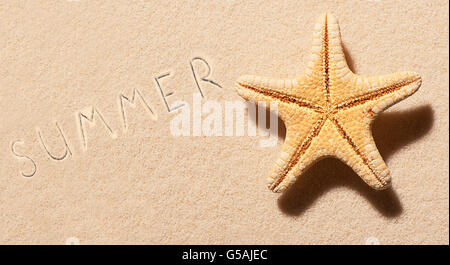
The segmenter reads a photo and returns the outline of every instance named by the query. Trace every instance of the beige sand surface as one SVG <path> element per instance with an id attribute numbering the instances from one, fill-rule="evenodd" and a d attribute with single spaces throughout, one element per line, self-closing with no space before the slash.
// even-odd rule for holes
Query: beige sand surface
<path id="1" fill-rule="evenodd" d="M 0 227 L 0 244 L 64 244 L 68 238 L 75 237 L 82 244 L 362 244 L 374 237 L 382 244 L 449 244 L 449 106 L 448 1 L 390 1 L 382 0 L 250 2 L 226 1 L 174 1 L 94 1 L 90 0 L 54 1 L 4 1 L 0 3 Z M 179 99 L 192 104 L 192 94 L 199 92 L 191 68 L 191 62 L 206 100 L 227 101 L 243 101 L 233 90 L 233 81 L 242 73 L 279 77 L 294 77 L 302 72 L 309 57 L 313 27 L 317 17 L 326 10 L 335 14 L 340 22 L 342 37 L 350 66 L 357 74 L 376 75 L 408 70 L 422 74 L 423 84 L 418 92 L 379 116 L 373 126 L 374 138 L 392 174 L 393 188 L 382 192 L 372 190 L 348 167 L 336 160 L 326 159 L 316 164 L 282 195 L 270 192 L 266 185 L 266 178 L 283 144 L 283 134 L 275 147 L 260 147 L 262 136 L 209 137 L 205 136 L 172 136 L 169 125 L 178 112 L 168 112 L 155 78 L 159 81 L 165 93 L 174 92 L 167 99 L 169 106 Z M 122 114 L 120 94 L 131 99 L 134 88 L 141 93 L 135 93 L 136 108 L 125 102 Z M 211 68 L 209 78 L 222 87 L 200 79 L 207 71 L 206 64 L 195 56 L 206 60 Z M 80 126 L 79 111 L 89 119 L 94 108 L 95 126 L 90 126 L 84 117 Z M 140 94 L 158 117 L 154 120 L 140 100 Z M 58 128 L 62 131 L 70 151 L 66 150 Z M 43 147 L 40 136 L 43 140 L 52 158 Z M 124 130 L 123 113 L 128 126 Z"/>

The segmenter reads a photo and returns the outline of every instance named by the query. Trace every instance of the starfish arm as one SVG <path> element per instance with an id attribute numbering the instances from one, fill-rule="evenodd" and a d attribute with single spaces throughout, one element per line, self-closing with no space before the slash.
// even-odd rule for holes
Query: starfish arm
<path id="1" fill-rule="evenodd" d="M 249 75 L 245 75 L 238 78 L 235 85 L 237 92 L 244 98 L 255 102 L 262 101 L 271 101 L 275 100 L 287 103 L 295 103 L 300 106 L 308 108 L 318 108 L 320 107 L 309 101 L 301 95 L 301 91 L 299 88 L 299 81 L 302 81 L 302 78 L 296 79 L 279 79 Z"/>
<path id="2" fill-rule="evenodd" d="M 350 165 L 361 177 L 368 184 L 375 189 L 384 189 L 389 187 L 390 181 L 389 171 L 386 165 L 377 149 L 370 130 L 370 126 L 376 115 L 390 106 L 414 93 L 419 87 L 421 83 L 421 79 L 419 75 L 413 72 L 403 72 L 388 75 L 371 77 L 355 76 L 357 79 L 351 87 L 364 91 L 358 95 L 335 106 L 336 114 L 332 120 L 339 133 L 346 141 L 351 148 L 342 150 L 340 159 Z"/>
<path id="3" fill-rule="evenodd" d="M 370 126 L 366 119 L 355 119 L 356 115 L 343 117 L 340 119 L 334 117 L 330 119 L 341 140 L 340 147 L 335 151 L 334 155 L 347 164 L 370 186 L 375 189 L 380 190 L 386 189 L 390 186 L 391 180 L 390 174 L 388 169 L 377 149 L 370 131 Z"/>
<path id="4" fill-rule="evenodd" d="M 408 97 L 417 91 L 420 86 L 422 81 L 420 76 L 414 72 L 401 72 L 397 73 L 379 76 L 368 77 L 362 76 L 355 76 L 353 84 L 349 87 L 355 87 L 359 92 L 355 96 L 336 105 L 336 110 L 344 110 L 356 107 L 362 107 L 374 114 L 378 114 L 387 108 Z"/>
<path id="5" fill-rule="evenodd" d="M 247 100 L 257 103 L 264 102 L 270 103 L 276 102 L 278 105 L 278 113 L 281 119 L 287 123 L 299 107 L 310 112 L 321 112 L 321 107 L 299 96 L 301 89 L 298 84 L 298 81 L 302 82 L 302 78 L 296 79 L 273 79 L 265 77 L 246 75 L 241 77 L 236 81 L 235 86 L 236 90 L 240 96 Z"/>
<path id="6" fill-rule="evenodd" d="M 287 131 L 285 141 L 280 154 L 273 167 L 271 173 L 268 178 L 268 185 L 271 190 L 275 192 L 281 192 L 287 188 L 314 160 L 309 154 L 311 145 L 313 141 L 320 131 L 325 122 L 325 117 L 316 113 L 314 115 L 300 123 L 290 126 Z"/>
<path id="7" fill-rule="evenodd" d="M 325 13 L 319 18 L 315 26 L 314 30 L 312 43 L 311 58 L 307 65 L 305 72 L 305 74 L 308 78 L 317 82 L 316 87 L 320 87 L 322 91 L 324 100 L 327 102 L 334 102 L 334 97 L 340 93 L 341 83 L 350 78 L 353 74 L 347 64 L 341 41 L 340 31 L 337 19 L 333 15 Z"/>

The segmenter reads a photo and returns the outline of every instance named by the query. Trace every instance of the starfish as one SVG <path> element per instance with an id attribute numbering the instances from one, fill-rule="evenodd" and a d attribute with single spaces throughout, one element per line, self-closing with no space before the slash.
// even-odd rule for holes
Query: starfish
<path id="1" fill-rule="evenodd" d="M 238 94 L 247 100 L 257 102 L 275 102 L 278 106 L 278 114 L 287 127 L 284 145 L 268 179 L 270 189 L 275 192 L 281 192 L 291 185 L 312 163 L 326 157 L 333 156 L 347 164 L 372 188 L 379 190 L 388 188 L 391 183 L 391 177 L 387 167 L 377 149 L 370 130 L 371 123 L 379 113 L 416 92 L 421 84 L 421 78 L 416 72 L 402 72 L 378 76 L 363 76 L 354 74 L 348 67 L 342 46 L 338 21 L 333 15 L 323 13 L 315 27 L 312 44 L 312 55 L 304 73 L 295 79 L 278 79 L 247 75 L 239 77 L 235 84 Z"/>

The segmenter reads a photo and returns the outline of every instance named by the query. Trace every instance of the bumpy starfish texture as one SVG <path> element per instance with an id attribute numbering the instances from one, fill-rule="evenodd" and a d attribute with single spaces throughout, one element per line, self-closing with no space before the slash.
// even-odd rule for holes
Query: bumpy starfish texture
<path id="1" fill-rule="evenodd" d="M 245 99 L 257 102 L 276 102 L 278 106 L 278 114 L 285 123 L 287 129 L 285 143 L 269 177 L 269 188 L 275 192 L 283 191 L 316 160 L 329 156 L 336 157 L 348 165 L 372 188 L 382 190 L 390 186 L 391 180 L 387 167 L 377 149 L 369 127 L 377 114 L 403 99 L 413 94 L 421 86 L 421 78 L 416 72 L 404 72 L 372 77 L 356 75 L 348 67 L 342 47 L 339 26 L 336 18 L 329 14 L 323 14 L 314 28 L 312 55 L 305 72 L 299 77 L 292 79 L 277 79 L 246 75 L 239 78 L 235 84 L 237 92 Z"/>

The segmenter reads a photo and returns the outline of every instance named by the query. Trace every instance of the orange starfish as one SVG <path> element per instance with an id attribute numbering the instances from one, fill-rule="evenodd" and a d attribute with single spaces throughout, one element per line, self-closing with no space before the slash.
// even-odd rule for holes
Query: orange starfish
<path id="1" fill-rule="evenodd" d="M 313 40 L 312 56 L 305 72 L 299 77 L 292 79 L 275 79 L 248 75 L 240 77 L 236 83 L 236 90 L 243 98 L 257 102 L 277 102 L 279 117 L 284 121 L 287 129 L 285 143 L 269 177 L 269 187 L 272 191 L 281 192 L 294 182 L 296 178 L 314 162 L 328 156 L 334 156 L 347 164 L 369 185 L 375 189 L 384 189 L 389 187 L 391 180 L 389 172 L 377 149 L 369 127 L 377 114 L 403 99 L 413 94 L 421 86 L 421 77 L 415 72 L 401 72 L 387 75 L 368 77 L 354 74 L 348 67 L 342 47 L 338 22 L 336 18 L 329 14 L 323 14 L 316 25 Z"/>

